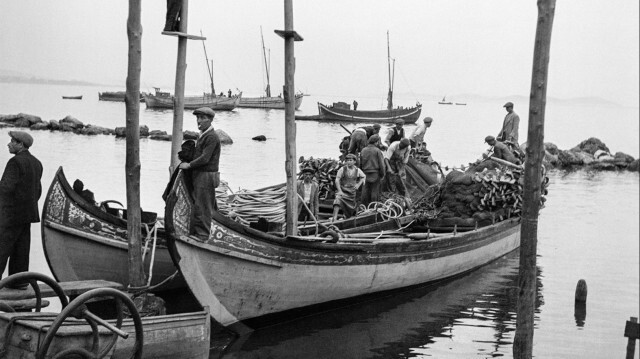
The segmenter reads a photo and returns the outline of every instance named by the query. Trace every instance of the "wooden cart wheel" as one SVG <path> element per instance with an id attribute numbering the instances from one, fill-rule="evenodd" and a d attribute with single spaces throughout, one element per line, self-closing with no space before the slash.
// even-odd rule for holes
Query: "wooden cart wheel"
<path id="1" fill-rule="evenodd" d="M 44 359 L 57 331 L 66 319 L 71 316 L 80 319 L 85 319 L 92 328 L 94 341 L 91 352 L 85 349 L 67 349 L 52 357 L 52 359 L 60 359 L 69 354 L 76 354 L 97 359 L 105 357 L 110 351 L 115 344 L 118 336 L 128 338 L 129 334 L 121 330 L 124 314 L 122 305 L 124 304 L 131 314 L 134 323 L 136 339 L 130 358 L 142 359 L 143 337 L 143 331 L 141 319 L 133 301 L 124 293 L 118 290 L 110 288 L 101 288 L 89 291 L 80 295 L 65 307 L 52 323 L 41 345 L 36 352 L 36 359 Z M 112 324 L 90 312 L 84 303 L 94 298 L 109 299 L 114 299 L 116 304 L 117 314 L 117 319 L 115 325 Z M 100 348 L 98 332 L 98 325 L 101 325 L 110 330 L 114 333 L 108 344 Z"/>
<path id="2" fill-rule="evenodd" d="M 69 302 L 63 290 L 55 280 L 43 274 L 35 272 L 20 272 L 0 280 L 0 288 L 9 287 L 13 284 L 23 284 L 26 282 L 30 284 L 34 291 L 36 299 L 36 306 L 35 311 L 40 312 L 42 308 L 42 297 L 40 289 L 36 282 L 40 281 L 46 284 L 55 292 L 59 299 L 63 309 L 67 306 Z"/>

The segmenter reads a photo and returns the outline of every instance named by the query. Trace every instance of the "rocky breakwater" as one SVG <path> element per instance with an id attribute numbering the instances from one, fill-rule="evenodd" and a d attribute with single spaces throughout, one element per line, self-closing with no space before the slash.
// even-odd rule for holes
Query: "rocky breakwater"
<path id="1" fill-rule="evenodd" d="M 595 137 L 591 137 L 568 150 L 562 150 L 552 143 L 544 143 L 545 153 L 543 163 L 547 168 L 570 169 L 581 169 L 610 171 L 627 170 L 637 172 L 639 171 L 639 160 L 629 155 L 622 152 L 618 152 L 612 153 L 606 145 L 602 141 Z M 526 152 L 526 143 L 520 146 L 522 150 Z"/>
<path id="2" fill-rule="evenodd" d="M 117 138 L 121 137 L 125 137 L 125 127 L 117 127 L 113 129 L 87 124 L 71 116 L 67 116 L 60 120 L 42 120 L 41 117 L 28 114 L 21 113 L 14 115 L 0 115 L 0 127 L 13 127 L 28 128 L 32 130 L 71 132 L 81 135 L 113 135 Z M 140 127 L 140 137 L 163 141 L 171 141 L 173 136 L 165 131 L 150 130 L 145 124 Z M 219 129 L 214 130 L 218 135 L 222 144 L 231 144 L 234 142 L 227 133 Z M 199 134 L 194 131 L 184 131 L 183 136 L 185 140 L 198 138 Z"/>

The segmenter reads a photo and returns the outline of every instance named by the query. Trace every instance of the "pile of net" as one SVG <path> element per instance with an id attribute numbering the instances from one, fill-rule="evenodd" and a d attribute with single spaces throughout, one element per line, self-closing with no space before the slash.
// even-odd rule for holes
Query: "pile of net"
<path id="1" fill-rule="evenodd" d="M 447 175 L 444 182 L 429 188 L 433 193 L 414 204 L 414 211 L 418 218 L 427 219 L 439 219 L 443 225 L 455 225 L 465 227 L 484 226 L 516 216 L 520 216 L 522 211 L 523 189 L 524 177 L 521 169 L 500 166 L 493 169 L 485 168 L 481 171 L 468 170 L 467 172 L 453 171 Z M 543 176 L 541 187 L 541 209 L 546 201 L 548 178 Z"/>
<path id="2" fill-rule="evenodd" d="M 282 185 L 273 186 L 257 190 L 251 190 L 241 189 L 233 194 L 226 181 L 221 181 L 220 185 L 216 190 L 216 198 L 218 205 L 218 211 L 222 214 L 244 225 L 248 225 L 252 222 L 257 222 L 261 218 L 272 223 L 284 223 L 286 210 L 286 187 Z"/>
<path id="3" fill-rule="evenodd" d="M 310 168 L 314 170 L 315 178 L 319 186 L 319 199 L 333 199 L 335 196 L 335 180 L 339 168 L 343 166 L 343 163 L 338 160 L 326 158 L 315 158 L 311 157 L 307 159 L 300 157 L 298 162 L 299 164 L 299 175 L 298 179 L 302 179 L 302 170 L 306 168 Z"/>

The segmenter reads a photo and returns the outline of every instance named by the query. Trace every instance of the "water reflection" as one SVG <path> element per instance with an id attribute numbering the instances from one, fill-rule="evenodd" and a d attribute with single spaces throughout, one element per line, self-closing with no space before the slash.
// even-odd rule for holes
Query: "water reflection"
<path id="1" fill-rule="evenodd" d="M 211 358 L 377 358 L 430 356 L 439 357 L 460 357 L 458 350 L 472 356 L 479 355 L 500 356 L 510 354 L 513 334 L 515 330 L 515 317 L 517 296 L 518 250 L 463 277 L 431 286 L 394 294 L 388 297 L 311 316 L 283 324 L 259 330 L 249 335 L 235 339 L 222 335 L 212 342 Z M 536 303 L 536 313 L 542 303 L 540 276 L 539 270 L 538 281 L 538 299 Z"/>

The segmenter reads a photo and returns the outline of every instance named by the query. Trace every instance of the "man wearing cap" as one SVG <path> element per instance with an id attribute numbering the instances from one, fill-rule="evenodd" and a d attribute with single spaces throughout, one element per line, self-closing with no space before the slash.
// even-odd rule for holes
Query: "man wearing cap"
<path id="1" fill-rule="evenodd" d="M 424 137 L 428 128 L 431 126 L 433 119 L 430 117 L 425 117 L 422 123 L 417 126 L 414 132 L 410 138 L 414 142 L 417 149 L 421 149 L 424 141 Z M 425 147 L 426 149 L 426 144 Z"/>
<path id="2" fill-rule="evenodd" d="M 179 165 L 179 168 L 185 170 L 191 170 L 195 207 L 192 225 L 192 233 L 201 236 L 208 236 L 213 211 L 218 209 L 215 196 L 215 188 L 218 187 L 220 181 L 219 172 L 219 161 L 221 149 L 221 144 L 218 136 L 215 132 L 212 123 L 215 113 L 212 109 L 205 107 L 201 107 L 192 112 L 196 116 L 198 127 L 201 133 L 197 141 L 193 160 L 189 162 L 184 162 Z"/>
<path id="3" fill-rule="evenodd" d="M 396 119 L 395 122 L 395 127 L 388 132 L 384 142 L 389 147 L 391 143 L 398 141 L 399 141 L 405 137 L 404 128 L 403 130 L 404 120 L 402 119 Z"/>
<path id="4" fill-rule="evenodd" d="M 14 155 L 7 163 L 5 170 L 0 181 L 0 276 L 9 262 L 8 275 L 29 271 L 30 233 L 31 223 L 40 222 L 38 206 L 38 201 L 42 193 L 41 180 L 43 169 L 41 162 L 28 151 L 33 143 L 33 137 L 24 131 L 9 131 L 11 139 L 8 145 L 9 152 Z M 22 289 L 27 287 L 26 283 L 15 288 Z"/>
<path id="5" fill-rule="evenodd" d="M 319 204 L 319 188 L 318 183 L 314 180 L 314 170 L 310 167 L 306 167 L 302 169 L 302 179 L 297 181 L 298 205 L 298 221 L 304 221 L 317 219 Z M 300 201 L 304 202 L 304 206 L 301 202 Z"/>
<path id="6" fill-rule="evenodd" d="M 487 136 L 485 139 L 485 143 L 486 143 L 493 147 L 493 154 L 490 156 L 492 157 L 505 160 L 515 164 L 520 164 L 520 162 L 511 151 L 505 143 L 499 142 L 492 136 Z M 483 154 L 484 159 L 489 157 L 487 154 Z"/>
<path id="7" fill-rule="evenodd" d="M 345 165 L 338 170 L 335 181 L 336 191 L 336 195 L 333 204 L 333 220 L 335 221 L 337 218 L 339 210 L 342 210 L 344 218 L 350 218 L 355 214 L 356 204 L 356 190 L 364 183 L 366 175 L 361 170 L 355 166 L 356 158 L 355 154 L 347 154 L 346 157 Z"/>
<path id="8" fill-rule="evenodd" d="M 348 153 L 355 154 L 357 158 L 360 153 L 367 145 L 368 139 L 372 136 L 379 133 L 381 127 L 379 124 L 375 124 L 372 126 L 367 126 L 358 128 L 351 133 L 350 141 Z"/>
<path id="9" fill-rule="evenodd" d="M 380 185 L 384 177 L 386 170 L 384 157 L 381 150 L 378 147 L 380 139 L 379 135 L 375 134 L 369 138 L 367 146 L 362 151 L 360 157 L 361 166 L 360 167 L 366 177 L 363 189 L 361 195 L 361 203 L 367 207 L 372 201 L 379 202 Z"/>
<path id="10" fill-rule="evenodd" d="M 520 120 L 518 115 L 513 111 L 513 106 L 514 106 L 512 102 L 507 102 L 503 107 L 507 110 L 507 114 L 504 119 L 502 128 L 500 132 L 497 137 L 498 141 L 509 141 L 513 143 L 517 146 L 519 146 L 518 141 L 518 136 L 519 124 Z"/>
<path id="11" fill-rule="evenodd" d="M 387 172 L 391 174 L 389 181 L 390 186 L 393 191 L 398 191 L 400 195 L 405 195 L 406 189 L 404 182 L 406 179 L 406 175 L 405 166 L 409 160 L 410 148 L 410 139 L 404 138 L 391 144 L 384 155 L 387 168 Z"/>

